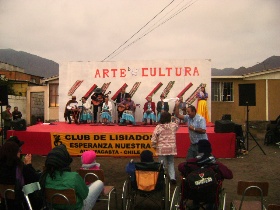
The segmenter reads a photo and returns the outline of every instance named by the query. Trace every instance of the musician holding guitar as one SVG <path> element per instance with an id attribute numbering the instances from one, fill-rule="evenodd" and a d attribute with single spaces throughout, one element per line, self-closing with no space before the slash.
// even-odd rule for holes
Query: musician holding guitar
<path id="1" fill-rule="evenodd" d="M 104 96 L 101 88 L 97 88 L 94 90 L 94 94 L 91 97 L 92 101 L 91 102 L 93 105 L 93 118 L 95 124 L 97 122 L 97 118 L 98 112 L 99 107 L 102 107 L 102 104 L 104 100 Z"/>
<path id="2" fill-rule="evenodd" d="M 124 86 L 122 89 L 121 87 L 121 91 L 117 96 L 116 101 L 118 108 L 117 106 L 118 116 L 118 123 L 120 123 L 120 120 L 122 116 L 124 110 L 125 110 L 123 106 L 121 106 L 121 102 L 124 101 L 128 94 L 127 92 L 126 94 L 126 89 Z"/>
<path id="3" fill-rule="evenodd" d="M 78 106 L 78 102 L 76 100 L 76 96 L 72 96 L 72 99 L 67 102 L 65 110 L 65 114 L 68 120 L 68 124 L 71 124 L 71 119 L 70 115 L 72 114 L 75 123 L 78 124 L 79 112 Z"/>
<path id="4" fill-rule="evenodd" d="M 126 123 L 133 124 L 135 124 L 135 120 L 133 114 L 136 108 L 136 106 L 133 100 L 131 100 L 131 97 L 128 93 L 124 101 L 121 102 L 118 107 L 118 110 L 123 111 L 123 112 L 122 116 L 120 120 L 120 124 L 123 125 Z"/>

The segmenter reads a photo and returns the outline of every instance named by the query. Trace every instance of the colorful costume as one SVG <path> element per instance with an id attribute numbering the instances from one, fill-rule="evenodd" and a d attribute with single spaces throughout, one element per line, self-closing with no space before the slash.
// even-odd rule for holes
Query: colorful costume
<path id="1" fill-rule="evenodd" d="M 205 118 L 206 122 L 209 122 L 209 118 L 207 104 L 208 93 L 200 91 L 200 92 L 197 93 L 197 97 L 198 101 L 197 106 L 197 113 L 203 117 Z"/>

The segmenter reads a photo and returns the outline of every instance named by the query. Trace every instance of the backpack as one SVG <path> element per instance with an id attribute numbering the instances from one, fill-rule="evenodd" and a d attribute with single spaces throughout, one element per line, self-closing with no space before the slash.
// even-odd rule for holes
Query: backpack
<path id="1" fill-rule="evenodd" d="M 211 203 L 211 202 L 215 201 L 216 195 L 219 192 L 216 192 L 218 188 L 217 174 L 215 170 L 213 168 L 213 164 L 209 165 L 206 165 L 194 170 L 190 171 L 185 178 L 184 190 L 185 198 L 201 202 Z M 218 167 L 216 164 L 215 167 L 217 166 Z"/>

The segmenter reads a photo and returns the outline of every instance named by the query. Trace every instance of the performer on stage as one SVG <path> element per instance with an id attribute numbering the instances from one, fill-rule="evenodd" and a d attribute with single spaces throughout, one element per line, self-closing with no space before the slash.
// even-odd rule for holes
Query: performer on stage
<path id="1" fill-rule="evenodd" d="M 121 125 L 122 125 L 126 124 L 124 123 L 135 124 L 134 114 L 136 107 L 136 106 L 133 100 L 131 100 L 131 97 L 128 93 L 124 101 L 123 100 L 119 106 L 119 108 L 123 107 L 123 111 L 122 118 L 120 120 Z"/>
<path id="2" fill-rule="evenodd" d="M 209 122 L 208 109 L 207 104 L 208 94 L 205 90 L 206 84 L 203 84 L 200 89 L 200 90 L 197 94 L 196 96 L 198 100 L 197 105 L 197 113 L 203 117 L 205 118 L 206 122 Z"/>
<path id="3" fill-rule="evenodd" d="M 144 109 L 143 107 L 144 110 L 143 121 L 145 125 L 147 124 L 147 120 L 150 119 L 150 124 L 152 124 L 156 121 L 155 110 L 155 104 L 156 103 L 152 102 L 152 97 L 150 96 L 147 97 L 147 101 L 144 105 Z"/>
<path id="4" fill-rule="evenodd" d="M 181 96 L 179 99 L 180 104 L 179 105 L 179 114 L 184 115 L 186 115 L 186 106 L 187 106 L 186 102 L 183 101 L 183 97 Z M 173 114 L 174 116 L 175 114 L 175 107 L 174 105 Z M 180 123 L 184 122 L 182 121 L 184 120 L 180 120 Z"/>
<path id="5" fill-rule="evenodd" d="M 169 106 L 168 102 L 165 102 L 163 101 L 165 97 L 163 94 L 160 96 L 160 101 L 157 102 L 157 119 L 158 123 L 160 120 L 160 116 L 162 112 L 168 112 L 169 110 Z"/>
<path id="6" fill-rule="evenodd" d="M 96 88 L 93 95 L 91 96 L 92 102 L 91 102 L 93 105 L 93 119 L 95 124 L 97 121 L 98 109 L 102 107 L 102 104 L 104 100 L 104 96 L 102 92 L 102 89 L 100 88 Z"/>
<path id="7" fill-rule="evenodd" d="M 87 102 L 87 98 L 83 97 L 82 96 L 81 102 L 82 100 L 82 105 L 83 106 L 79 107 L 80 111 L 80 122 L 82 123 L 86 123 L 91 122 L 92 118 L 92 115 L 91 104 L 88 100 Z"/>
<path id="8" fill-rule="evenodd" d="M 109 98 L 107 94 L 104 99 L 105 100 L 102 107 L 102 115 L 101 113 L 102 124 L 107 124 L 108 122 L 112 122 L 112 103 L 113 102 L 109 101 Z"/>
<path id="9" fill-rule="evenodd" d="M 122 116 L 124 110 L 121 108 L 119 110 L 119 104 L 123 101 L 124 101 L 128 94 L 127 92 L 126 94 L 126 89 L 124 86 L 121 90 L 121 92 L 117 95 L 116 102 L 118 107 L 117 111 L 118 109 L 118 123 L 120 123 L 120 120 Z"/>
<path id="10" fill-rule="evenodd" d="M 68 124 L 71 124 L 71 119 L 70 115 L 72 114 L 75 123 L 78 124 L 79 112 L 78 106 L 78 102 L 76 100 L 76 96 L 72 96 L 72 99 L 67 102 L 65 110 L 68 121 Z"/>

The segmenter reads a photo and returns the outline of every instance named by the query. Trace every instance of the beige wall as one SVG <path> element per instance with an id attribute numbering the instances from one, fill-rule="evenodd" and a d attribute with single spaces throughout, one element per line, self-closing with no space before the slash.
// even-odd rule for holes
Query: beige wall
<path id="1" fill-rule="evenodd" d="M 240 124 L 245 124 L 247 117 L 247 107 L 245 106 L 239 106 L 239 84 L 250 84 L 255 83 L 256 85 L 256 106 L 249 106 L 249 121 L 264 121 L 266 118 L 265 106 L 266 104 L 265 97 L 265 93 L 266 81 L 264 80 L 245 81 L 242 79 L 212 79 L 212 82 L 233 82 L 234 101 L 232 102 L 212 102 L 212 111 L 211 115 L 212 117 L 211 121 L 214 122 L 217 120 L 220 120 L 223 114 L 230 114 L 233 122 Z"/>
<path id="2" fill-rule="evenodd" d="M 268 80 L 268 120 L 275 120 L 280 114 L 280 100 L 279 89 L 277 88 L 280 88 L 280 81 L 278 80 Z"/>

